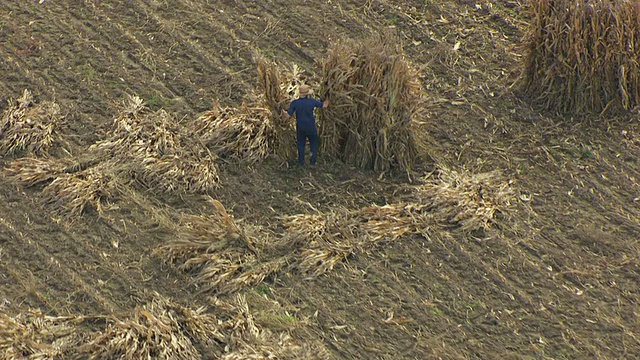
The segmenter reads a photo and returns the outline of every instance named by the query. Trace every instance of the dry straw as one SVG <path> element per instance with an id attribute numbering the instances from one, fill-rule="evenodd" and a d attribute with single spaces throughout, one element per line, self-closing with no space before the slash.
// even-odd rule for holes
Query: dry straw
<path id="1" fill-rule="evenodd" d="M 215 108 L 202 114 L 194 121 L 193 130 L 201 139 L 204 145 L 219 157 L 225 159 L 246 160 L 250 162 L 255 162 L 266 158 L 270 153 L 276 134 L 271 120 L 272 112 L 266 108 L 258 107 L 248 107 L 244 105 L 238 109 L 234 108 L 222 108 L 216 104 Z"/>
<path id="2" fill-rule="evenodd" d="M 263 101 L 265 105 L 271 112 L 270 120 L 276 133 L 272 144 L 273 148 L 272 151 L 277 155 L 287 158 L 293 157 L 296 148 L 295 143 L 295 124 L 290 120 L 285 119 L 282 115 L 282 111 L 288 109 L 289 104 L 294 98 L 295 92 L 302 81 L 303 74 L 297 66 L 293 66 L 290 70 L 282 70 L 275 62 L 267 60 L 262 56 L 256 56 L 259 88 L 263 91 Z"/>
<path id="3" fill-rule="evenodd" d="M 102 215 L 104 203 L 117 199 L 121 192 L 119 183 L 113 172 L 112 165 L 104 164 L 78 171 L 69 160 L 63 160 L 47 158 L 23 158 L 12 162 L 4 170 L 8 179 L 20 185 L 30 187 L 38 185 L 43 185 L 44 202 L 58 215 L 62 216 L 71 221 L 78 217 L 90 207 Z"/>
<path id="4" fill-rule="evenodd" d="M 386 34 L 360 42 L 346 41 L 338 43 L 332 47 L 323 63 L 322 85 L 321 92 L 330 94 L 331 106 L 323 112 L 320 118 L 322 146 L 325 152 L 355 166 L 382 171 L 395 167 L 408 171 L 412 168 L 417 156 L 417 148 L 413 125 L 423 106 L 423 97 L 417 73 L 404 56 L 400 41 L 394 36 Z"/>
<path id="5" fill-rule="evenodd" d="M 533 101 L 548 109 L 563 112 L 599 112 L 627 110 L 640 106 L 640 11 L 640 6 L 637 0 L 545 0 L 531 2 L 532 20 L 528 29 L 523 79 L 524 90 Z"/>
<path id="6" fill-rule="evenodd" d="M 211 199 L 218 212 L 208 215 L 184 215 L 179 222 L 175 232 L 177 237 L 169 242 L 155 249 L 154 254 L 168 262 L 176 264 L 179 270 L 194 273 L 194 282 L 199 288 L 201 293 L 214 290 L 218 293 L 230 293 L 260 283 L 267 277 L 283 268 L 287 263 L 282 260 L 277 260 L 265 262 L 259 262 L 256 256 L 257 252 L 253 239 L 242 230 L 233 218 L 218 201 Z"/>
<path id="7" fill-rule="evenodd" d="M 5 313 L 0 313 L 0 360 L 29 359 L 53 359 L 66 358 L 80 343 L 82 338 L 76 330 L 76 322 L 83 321 L 83 318 L 70 316 L 62 317 L 47 316 L 38 311 L 27 311 L 21 313 L 14 318 Z"/>
<path id="8" fill-rule="evenodd" d="M 63 118 L 60 112 L 60 108 L 56 103 L 50 102 L 45 102 L 36 104 L 30 91 L 25 90 L 22 96 L 14 101 L 9 101 L 9 107 L 3 114 L 0 124 L 0 154 L 5 155 L 10 155 L 18 153 L 37 155 L 42 155 L 47 153 L 55 142 L 61 139 L 58 131 Z"/>
<path id="9" fill-rule="evenodd" d="M 151 303 L 135 309 L 131 318 L 122 321 L 115 319 L 108 325 L 104 331 L 96 335 L 78 349 L 79 354 L 86 358 L 94 360 L 101 359 L 123 359 L 127 360 L 148 359 L 182 359 L 186 360 L 203 358 L 200 349 L 211 347 L 218 343 L 223 343 L 226 338 L 222 331 L 218 320 L 213 314 L 207 313 L 205 308 L 193 310 L 171 302 L 158 295 Z"/>
<path id="10" fill-rule="evenodd" d="M 176 123 L 175 119 L 163 110 L 152 113 L 147 112 L 142 100 L 137 97 L 130 97 L 120 115 L 116 118 L 107 138 L 91 146 L 89 150 L 102 159 L 109 159 L 120 168 L 125 170 L 144 186 L 150 189 L 174 192 L 206 192 L 217 187 L 219 179 L 215 156 L 208 151 L 205 147 L 193 142 L 193 135 Z"/>

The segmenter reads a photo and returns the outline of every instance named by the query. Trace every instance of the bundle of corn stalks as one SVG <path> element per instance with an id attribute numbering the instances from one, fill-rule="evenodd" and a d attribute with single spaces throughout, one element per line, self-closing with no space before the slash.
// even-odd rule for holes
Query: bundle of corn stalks
<path id="1" fill-rule="evenodd" d="M 301 70 L 297 66 L 293 66 L 290 71 L 282 71 L 276 63 L 268 60 L 261 56 L 256 57 L 259 86 L 263 90 L 265 106 L 271 111 L 271 121 L 275 130 L 275 137 L 273 145 L 273 153 L 283 156 L 293 157 L 295 149 L 295 128 L 293 122 L 282 117 L 281 112 L 289 108 L 289 103 L 293 100 L 299 85 L 303 83 L 302 79 L 303 75 Z"/>
<path id="2" fill-rule="evenodd" d="M 122 113 L 114 120 L 114 126 L 108 135 L 108 139 L 99 142 L 91 146 L 89 150 L 94 152 L 103 159 L 110 159 L 122 169 L 126 169 L 135 179 L 148 188 L 180 192 L 206 192 L 216 187 L 218 183 L 218 171 L 214 156 L 202 145 L 193 141 L 192 136 L 176 124 L 173 118 L 163 110 L 153 113 L 147 113 L 141 98 L 131 96 Z"/>
<path id="3" fill-rule="evenodd" d="M 401 202 L 380 206 L 371 206 L 351 211 L 346 210 L 317 215 L 309 215 L 305 214 L 281 217 L 283 224 L 287 230 L 286 236 L 291 243 L 302 244 L 293 261 L 296 268 L 313 277 L 317 277 L 332 270 L 335 266 L 342 263 L 351 255 L 365 252 L 372 248 L 412 235 L 419 235 L 428 238 L 430 229 L 439 224 L 453 226 L 463 232 L 487 229 L 495 224 L 495 214 L 507 211 L 514 196 L 514 191 L 509 180 L 505 180 L 498 171 L 478 174 L 461 173 L 441 168 L 437 180 L 424 179 L 424 184 L 417 186 L 412 201 Z"/>
<path id="4" fill-rule="evenodd" d="M 4 313 L 0 313 L 0 359 L 4 360 L 25 359 L 49 359 L 66 358 L 81 342 L 82 338 L 74 323 L 84 320 L 79 317 L 66 316 L 58 317 L 47 316 L 37 311 L 23 312 L 14 318 Z"/>
<path id="5" fill-rule="evenodd" d="M 252 239 L 237 224 L 232 216 L 228 214 L 222 204 L 215 200 L 211 199 L 218 212 L 212 215 L 184 215 L 180 220 L 175 232 L 178 237 L 166 244 L 160 246 L 154 250 L 154 255 L 178 266 L 179 270 L 194 273 L 194 283 L 200 287 L 200 292 L 205 292 L 214 289 L 219 293 L 230 293 L 261 282 L 268 276 L 278 271 L 286 265 L 286 261 L 278 260 L 264 263 L 258 262 L 256 256 L 257 250 Z"/>
<path id="6" fill-rule="evenodd" d="M 59 175 L 64 173 L 64 169 L 68 167 L 70 163 L 64 160 L 53 159 L 49 158 L 23 158 L 11 162 L 3 170 L 8 179 L 12 180 L 20 185 L 30 187 L 49 182 L 54 179 Z"/>
<path id="7" fill-rule="evenodd" d="M 330 271 L 336 266 L 353 254 L 363 253 L 373 248 L 411 234 L 425 234 L 430 224 L 430 214 L 425 212 L 426 205 L 397 203 L 383 206 L 371 206 L 362 208 L 355 211 L 344 211 L 331 213 L 323 215 L 297 215 L 282 217 L 283 223 L 287 230 L 287 237 L 297 239 L 293 241 L 300 243 L 300 239 L 304 238 L 305 242 L 295 260 L 295 265 L 298 269 L 312 277 L 317 277 Z"/>
<path id="8" fill-rule="evenodd" d="M 193 131 L 201 138 L 203 143 L 215 154 L 221 158 L 229 158 L 254 162 L 266 158 L 269 154 L 276 136 L 271 118 L 272 114 L 268 109 L 259 107 L 248 107 L 244 105 L 240 108 L 221 108 L 216 104 L 215 108 L 200 115 L 193 124 Z"/>
<path id="9" fill-rule="evenodd" d="M 108 168 L 100 167 L 96 167 L 71 174 L 64 173 L 59 175 L 49 184 L 43 190 L 44 200 L 56 213 L 64 215 L 69 219 L 79 216 L 90 206 L 97 211 L 100 215 L 104 214 L 103 207 L 104 203 L 115 200 L 120 193 L 118 180 L 110 173 Z"/>
<path id="10" fill-rule="evenodd" d="M 322 87 L 321 92 L 330 94 L 331 106 L 322 112 L 320 118 L 320 134 L 324 151 L 358 167 L 384 171 L 394 167 L 409 171 L 412 167 L 417 156 L 417 146 L 412 127 L 415 119 L 421 113 L 423 102 L 423 96 L 416 72 L 405 58 L 399 40 L 393 36 L 387 34 L 360 42 L 344 41 L 333 46 L 323 64 Z"/>
<path id="11" fill-rule="evenodd" d="M 475 174 L 466 171 L 458 172 L 441 167 L 438 172 L 438 178 L 434 181 L 428 181 L 418 187 L 418 195 L 423 205 L 428 207 L 439 222 L 459 227 L 463 231 L 470 231 L 482 229 L 487 229 L 493 225 L 496 213 L 506 211 L 515 195 L 510 181 L 504 178 L 499 171 Z"/>
<path id="12" fill-rule="evenodd" d="M 65 159 L 35 158 L 25 158 L 10 162 L 4 170 L 8 178 L 20 185 L 29 187 L 43 184 L 44 202 L 58 215 L 62 216 L 71 221 L 78 217 L 90 206 L 102 216 L 103 212 L 103 203 L 116 199 L 121 192 L 119 182 L 113 172 L 113 167 L 106 162 L 83 170 L 75 171 L 74 164 L 70 161 Z"/>
<path id="13" fill-rule="evenodd" d="M 570 113 L 581 112 L 615 112 L 632 109 L 640 105 L 640 36 L 640 7 L 635 0 L 558 0 L 554 1 L 531 1 L 532 20 L 528 32 L 523 78 L 524 91 L 534 101 L 547 109 Z"/>
<path id="14" fill-rule="evenodd" d="M 21 153 L 35 155 L 41 155 L 46 154 L 55 142 L 61 140 L 58 130 L 63 117 L 60 113 L 60 108 L 56 103 L 48 102 L 44 102 L 37 105 L 34 101 L 31 92 L 25 90 L 22 96 L 16 100 L 9 102 L 9 107 L 4 113 L 0 122 L 0 154 L 5 155 L 12 155 L 17 153 Z"/>
<path id="15" fill-rule="evenodd" d="M 287 110 L 290 103 L 297 94 L 296 93 L 299 86 L 304 83 L 303 79 L 304 75 L 302 71 L 297 65 L 293 65 L 290 70 L 281 70 L 279 66 L 274 62 L 268 60 L 262 56 L 256 56 L 257 69 L 259 86 L 263 91 L 265 105 L 273 114 L 273 119 L 276 126 L 284 127 L 290 125 L 280 116 L 281 110 Z"/>
<path id="16" fill-rule="evenodd" d="M 220 325 L 220 321 L 212 314 L 206 313 L 204 308 L 193 310 L 171 302 L 157 295 L 155 299 L 149 304 L 136 308 L 131 318 L 123 321 L 115 319 L 113 323 L 108 325 L 104 332 L 98 334 L 78 349 L 79 354 L 88 359 L 183 359 L 188 360 L 203 358 L 200 349 L 205 348 L 209 349 L 217 344 L 225 342 L 226 338 Z"/>

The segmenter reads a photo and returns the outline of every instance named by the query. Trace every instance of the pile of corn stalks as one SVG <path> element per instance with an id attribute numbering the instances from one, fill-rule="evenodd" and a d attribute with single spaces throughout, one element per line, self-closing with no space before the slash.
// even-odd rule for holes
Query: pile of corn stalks
<path id="1" fill-rule="evenodd" d="M 248 107 L 244 105 L 238 109 L 234 108 L 220 108 L 217 104 L 214 109 L 201 114 L 195 121 L 193 125 L 194 133 L 198 135 L 206 147 L 220 158 L 225 159 L 245 160 L 251 162 L 256 162 L 267 157 L 273 145 L 272 143 L 276 137 L 275 131 L 271 119 L 272 113 L 268 109 L 259 107 Z"/>
<path id="2" fill-rule="evenodd" d="M 282 269 L 286 264 L 285 259 L 278 259 L 271 261 L 261 262 L 256 258 L 257 251 L 253 239 L 240 228 L 231 215 L 229 215 L 221 203 L 216 200 L 211 199 L 218 213 L 207 215 L 183 215 L 175 230 L 176 238 L 160 246 L 154 250 L 154 255 L 170 263 L 175 264 L 179 270 L 194 273 L 194 284 L 198 286 L 201 292 L 214 290 L 220 294 L 235 292 L 243 288 L 258 284 L 270 275 Z"/>
<path id="3" fill-rule="evenodd" d="M 308 215 L 304 214 L 282 217 L 283 224 L 287 229 L 287 236 L 299 243 L 302 238 L 304 244 L 294 260 L 296 268 L 314 278 L 327 273 L 350 256 L 357 253 L 363 253 L 382 244 L 392 242 L 406 235 L 426 233 L 432 222 L 428 213 L 424 212 L 425 206 L 414 204 L 397 203 L 383 206 L 371 206 L 352 211 L 347 210 L 321 215 Z"/>
<path id="4" fill-rule="evenodd" d="M 618 111 L 632 109 L 640 105 L 640 36 L 640 8 L 635 0 L 604 1 L 586 0 L 560 0 L 556 1 L 533 1 L 530 6 L 532 20 L 529 27 L 526 41 L 527 51 L 523 81 L 524 91 L 536 103 L 548 109 L 568 113 Z"/>
<path id="5" fill-rule="evenodd" d="M 63 116 L 60 113 L 60 108 L 56 103 L 46 102 L 36 104 L 30 91 L 25 90 L 22 96 L 16 100 L 9 103 L 9 107 L 4 113 L 0 122 L 0 154 L 5 155 L 11 155 L 19 153 L 33 155 L 42 155 L 46 154 L 55 142 L 59 140 L 60 136 L 58 133 L 59 126 L 63 120 Z"/>
<path id="6" fill-rule="evenodd" d="M 486 230 L 494 224 L 495 215 L 508 210 L 515 196 L 515 192 L 511 181 L 504 178 L 500 171 L 494 171 L 476 174 L 466 171 L 459 172 L 445 168 L 440 168 L 437 173 L 437 179 L 426 182 L 418 187 L 417 195 L 421 203 L 433 212 L 436 222 L 453 226 L 467 232 L 481 229 Z"/>
<path id="7" fill-rule="evenodd" d="M 0 360 L 29 359 L 53 359 L 64 358 L 137 360 L 142 359 L 182 359 L 186 360 L 208 358 L 233 360 L 246 359 L 326 359 L 329 353 L 322 346 L 301 344 L 286 333 L 274 333 L 257 325 L 244 295 L 238 295 L 230 302 L 224 302 L 212 297 L 212 306 L 193 309 L 173 302 L 156 293 L 149 303 L 135 308 L 131 314 L 120 319 L 113 316 L 48 316 L 36 311 L 25 311 L 14 317 L 0 311 Z M 97 321 L 107 323 L 103 330 L 95 331 L 84 325 L 90 322 L 95 326 Z"/>
<path id="8" fill-rule="evenodd" d="M 427 178 L 422 179 L 423 183 L 417 187 L 410 200 L 381 206 L 371 206 L 351 211 L 346 210 L 318 215 L 303 214 L 283 217 L 282 220 L 291 243 L 303 244 L 293 261 L 295 267 L 312 277 L 317 277 L 330 271 L 350 256 L 411 235 L 419 235 L 428 239 L 430 230 L 438 225 L 464 232 L 488 229 L 496 223 L 494 215 L 508 211 L 514 196 L 514 190 L 510 181 L 503 178 L 499 171 L 477 174 L 466 172 L 457 172 L 443 168 L 438 171 L 438 177 L 434 180 Z"/>
<path id="9" fill-rule="evenodd" d="M 130 318 L 126 320 L 113 319 L 113 323 L 109 324 L 103 332 L 96 335 L 88 342 L 79 347 L 79 353 L 89 359 L 182 359 L 186 360 L 202 358 L 199 348 L 204 344 L 211 344 L 216 341 L 224 343 L 225 337 L 222 333 L 217 320 L 213 315 L 205 313 L 205 309 L 192 310 L 170 302 L 159 296 L 149 304 L 137 307 Z"/>
<path id="10" fill-rule="evenodd" d="M 419 115 L 423 105 L 423 96 L 416 71 L 405 58 L 399 41 L 391 35 L 386 34 L 359 43 L 344 41 L 333 46 L 323 64 L 322 85 L 321 93 L 330 93 L 331 106 L 322 112 L 320 119 L 320 133 L 323 149 L 327 153 L 357 167 L 382 171 L 395 167 L 408 171 L 411 169 L 417 156 L 417 148 L 413 127 L 414 121 Z"/>
<path id="11" fill-rule="evenodd" d="M 20 185 L 30 187 L 38 185 L 43 185 L 44 201 L 55 214 L 72 221 L 90 207 L 102 215 L 104 203 L 117 199 L 121 191 L 119 182 L 113 172 L 113 168 L 106 164 L 99 164 L 98 166 L 75 170 L 73 165 L 70 161 L 47 158 L 22 158 L 8 164 L 4 171 L 8 179 Z"/>
<path id="12" fill-rule="evenodd" d="M 77 323 L 85 320 L 81 317 L 68 316 L 60 317 L 47 316 L 38 311 L 25 311 L 14 317 L 4 313 L 0 313 L 0 360 L 29 359 L 49 359 L 66 358 L 81 342 L 82 338 L 75 329 Z"/>
<path id="13" fill-rule="evenodd" d="M 204 192 L 214 189 L 218 184 L 218 170 L 215 156 L 204 147 L 193 143 L 192 135 L 175 123 L 175 119 L 163 110 L 153 113 L 147 113 L 142 100 L 137 97 L 130 97 L 126 107 L 116 119 L 107 139 L 98 142 L 90 147 L 89 151 L 96 153 L 101 159 L 109 159 L 119 167 L 134 175 L 135 179 L 149 189 L 180 192 Z"/>

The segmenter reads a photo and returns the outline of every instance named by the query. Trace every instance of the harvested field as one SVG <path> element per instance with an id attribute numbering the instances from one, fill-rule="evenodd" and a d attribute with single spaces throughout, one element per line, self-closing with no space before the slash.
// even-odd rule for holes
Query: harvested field
<path id="1" fill-rule="evenodd" d="M 560 99 L 566 88 L 542 81 L 554 69 L 591 59 L 580 48 L 544 47 L 542 72 L 534 95 L 520 90 L 532 60 L 526 49 L 544 2 L 502 1 L 332 1 L 313 3 L 298 1 L 120 1 L 0 1 L 0 113 L 0 359 L 136 359 L 148 357 L 162 359 L 640 359 L 640 267 L 639 117 L 635 109 L 633 58 L 616 51 L 618 83 L 603 83 L 608 67 L 582 67 L 579 76 L 606 85 L 606 94 L 579 90 L 583 82 L 565 82 L 575 96 L 567 103 Z M 280 116 L 301 83 L 311 84 L 317 98 L 328 96 L 333 105 L 317 113 L 323 144 L 317 167 L 294 168 L 295 127 Z M 626 31 L 615 30 L 597 46 L 624 44 Z M 594 110 L 573 118 L 555 114 L 565 108 Z M 554 52 L 567 50 L 573 58 L 555 57 Z M 553 23 L 560 37 L 564 17 Z"/>

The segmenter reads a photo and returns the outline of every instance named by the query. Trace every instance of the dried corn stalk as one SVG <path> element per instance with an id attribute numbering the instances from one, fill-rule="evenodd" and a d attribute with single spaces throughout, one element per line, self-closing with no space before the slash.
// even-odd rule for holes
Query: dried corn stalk
<path id="1" fill-rule="evenodd" d="M 129 359 L 133 360 L 142 359 L 181 359 L 188 360 L 203 358 L 200 352 L 201 346 L 212 347 L 217 343 L 224 342 L 226 338 L 218 320 L 213 314 L 207 314 L 204 308 L 194 310 L 175 304 L 157 295 L 152 302 L 146 305 L 136 308 L 131 318 L 123 321 L 115 319 L 113 323 L 108 325 L 104 332 L 98 334 L 78 349 L 79 354 L 88 359 Z"/>
<path id="2" fill-rule="evenodd" d="M 271 112 L 265 108 L 254 107 L 250 108 L 244 105 L 240 108 L 221 108 L 217 106 L 212 110 L 204 113 L 196 120 L 193 126 L 195 134 L 199 136 L 204 144 L 215 154 L 222 158 L 228 158 L 253 162 L 266 158 L 272 149 L 276 134 L 271 119 Z"/>
<path id="3" fill-rule="evenodd" d="M 154 250 L 155 255 L 177 265 L 179 270 L 194 273 L 194 283 L 199 286 L 201 292 L 209 291 L 214 289 L 221 293 L 234 292 L 245 286 L 255 285 L 283 266 L 276 262 L 270 265 L 258 263 L 255 255 L 256 251 L 252 240 L 237 224 L 232 216 L 228 214 L 221 203 L 211 199 L 218 212 L 211 215 L 184 215 L 175 230 L 178 237 Z"/>
<path id="4" fill-rule="evenodd" d="M 63 160 L 52 159 L 48 158 L 23 158 L 10 162 L 4 170 L 4 171 L 9 179 L 23 186 L 29 187 L 34 186 L 51 181 L 61 174 L 68 165 L 68 163 Z"/>
<path id="5" fill-rule="evenodd" d="M 43 188 L 44 201 L 57 213 L 65 216 L 70 219 L 74 217 L 79 217 L 89 205 L 100 214 L 104 214 L 103 207 L 104 203 L 116 199 L 120 192 L 118 188 L 118 183 L 116 178 L 111 175 L 108 170 L 104 170 L 98 167 L 71 174 L 61 173 L 50 183 Z"/>
<path id="6" fill-rule="evenodd" d="M 44 202 L 57 214 L 71 220 L 79 216 L 90 206 L 100 214 L 103 214 L 103 204 L 118 197 L 120 193 L 120 186 L 117 179 L 113 174 L 113 166 L 106 164 L 102 164 L 82 170 L 73 172 L 73 163 L 68 159 L 32 158 L 23 158 L 9 163 L 5 170 L 9 179 L 23 186 L 29 187 L 39 185 L 43 185 Z"/>
<path id="7" fill-rule="evenodd" d="M 274 153 L 289 158 L 293 157 L 296 148 L 295 141 L 296 136 L 294 123 L 290 120 L 285 119 L 281 114 L 283 110 L 287 110 L 290 102 L 294 99 L 295 92 L 299 85 L 303 83 L 302 77 L 303 77 L 302 71 L 295 65 L 288 71 L 280 69 L 277 64 L 262 57 L 256 57 L 259 87 L 263 91 L 264 97 L 265 107 L 271 111 L 271 121 L 276 134 L 272 144 Z"/>
<path id="8" fill-rule="evenodd" d="M 73 323 L 82 320 L 82 318 L 70 316 L 64 317 L 57 317 L 47 316 L 38 311 L 27 311 L 20 313 L 17 317 L 12 317 L 5 313 L 0 313 L 0 359 L 9 360 L 26 358 L 33 359 L 47 359 L 66 358 L 81 342 L 82 336 Z"/>
<path id="9" fill-rule="evenodd" d="M 119 116 L 115 119 L 114 124 L 107 138 L 91 146 L 89 150 L 104 159 L 110 159 L 129 174 L 133 174 L 136 180 L 148 188 L 174 192 L 206 192 L 217 187 L 219 180 L 216 159 L 205 147 L 193 142 L 192 134 L 176 124 L 174 118 L 163 110 L 153 113 L 146 113 L 142 100 L 137 97 L 131 97 Z"/>
<path id="10" fill-rule="evenodd" d="M 331 357 L 325 347 L 321 345 L 311 344 L 302 344 L 294 339 L 288 334 L 284 332 L 280 333 L 273 333 L 267 329 L 263 329 L 257 326 L 245 296 L 237 295 L 234 307 L 236 315 L 227 322 L 227 323 L 232 330 L 229 337 L 229 343 L 231 351 L 220 358 L 225 360 L 264 359 L 278 359 L 287 360 L 308 359 L 313 360 L 327 359 Z"/>
<path id="11" fill-rule="evenodd" d="M 398 203 L 384 206 L 372 206 L 352 211 L 344 211 L 320 215 L 296 215 L 283 218 L 288 237 L 303 238 L 305 241 L 295 259 L 295 266 L 304 273 L 308 274 L 312 277 L 317 277 L 333 270 L 335 266 L 342 263 L 351 255 L 365 252 L 382 244 L 394 241 L 406 235 L 424 233 L 429 225 L 428 215 L 422 212 L 425 206 Z"/>
<path id="12" fill-rule="evenodd" d="M 532 20 L 527 32 L 526 49 L 527 54 L 524 59 L 523 88 L 527 95 L 536 103 L 550 110 L 572 113 L 581 112 L 596 112 L 630 110 L 640 105 L 640 39 L 637 35 L 640 31 L 640 8 L 635 0 L 604 1 L 588 0 L 560 0 L 556 1 L 532 1 L 530 7 Z"/>
<path id="13" fill-rule="evenodd" d="M 411 169 L 417 156 L 417 151 L 413 128 L 414 120 L 419 115 L 423 105 L 423 97 L 416 72 L 405 58 L 399 41 L 388 33 L 362 42 L 341 42 L 333 46 L 323 64 L 322 87 L 321 92 L 330 94 L 331 106 L 322 112 L 320 118 L 320 134 L 324 151 L 358 167 L 384 171 L 394 166 L 406 171 Z"/>
<path id="14" fill-rule="evenodd" d="M 9 107 L 4 113 L 0 122 L 0 154 L 9 155 L 20 153 L 35 155 L 42 155 L 46 154 L 55 142 L 61 138 L 58 132 L 59 126 L 64 117 L 60 114 L 60 108 L 56 103 L 48 102 L 36 104 L 30 91 L 25 90 L 22 96 L 14 101 L 10 101 Z"/>
<path id="15" fill-rule="evenodd" d="M 514 191 L 509 180 L 503 178 L 499 171 L 475 174 L 464 171 L 458 172 L 441 167 L 436 181 L 429 181 L 419 187 L 418 193 L 424 205 L 428 206 L 438 221 L 448 224 L 459 226 L 462 231 L 471 231 L 481 229 L 487 229 L 493 224 L 495 214 L 507 210 L 514 195 Z"/>

